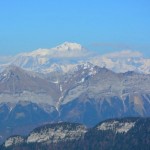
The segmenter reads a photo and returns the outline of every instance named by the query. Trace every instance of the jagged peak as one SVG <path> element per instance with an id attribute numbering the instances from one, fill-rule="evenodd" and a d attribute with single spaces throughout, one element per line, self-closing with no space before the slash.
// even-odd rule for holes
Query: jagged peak
<path id="1" fill-rule="evenodd" d="M 77 66 L 76 65 L 74 70 L 77 71 L 81 69 L 89 69 L 94 67 L 95 65 L 89 62 L 83 62 L 79 63 Z"/>
<path id="2" fill-rule="evenodd" d="M 87 70 L 92 71 L 96 70 L 94 71 L 98 70 L 96 71 L 99 72 L 103 71 L 108 72 L 109 71 L 110 72 L 114 72 L 110 70 L 105 67 L 100 67 L 89 62 L 84 62 L 86 63 L 81 63 L 77 65 L 74 69 L 74 71 Z"/>

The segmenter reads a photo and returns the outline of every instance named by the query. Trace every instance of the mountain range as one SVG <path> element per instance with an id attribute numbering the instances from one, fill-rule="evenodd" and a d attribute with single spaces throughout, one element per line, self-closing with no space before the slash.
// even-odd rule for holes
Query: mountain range
<path id="1" fill-rule="evenodd" d="M 150 83 L 149 67 L 150 69 L 149 59 L 145 59 L 139 52 L 125 51 L 118 53 L 109 54 L 102 56 L 95 55 L 79 44 L 65 42 L 65 43 L 54 48 L 50 49 L 41 49 L 28 53 L 23 53 L 13 57 L 9 62 L 1 64 L 0 69 L 1 69 L 0 76 L 0 144 L 11 135 L 26 135 L 34 128 L 48 123 L 65 122 L 80 123 L 90 127 L 95 125 L 99 122 L 109 118 L 126 117 L 138 117 L 136 116 L 146 117 L 150 116 L 150 91 L 149 87 Z"/>
<path id="2" fill-rule="evenodd" d="M 89 62 L 93 64 L 101 67 L 105 67 L 113 71 L 118 72 L 136 71 L 137 72 L 149 74 L 150 72 L 150 59 L 148 58 L 144 58 L 144 57 L 140 52 L 128 50 L 124 50 L 120 52 L 115 52 L 101 55 L 97 52 L 87 49 L 81 45 L 77 43 L 66 42 L 53 48 L 45 49 L 40 48 L 31 52 L 25 53 L 21 53 L 11 57 L 1 57 L 0 68 L 2 71 L 4 67 L 8 65 L 13 64 L 19 67 L 33 71 L 45 73 L 54 72 L 54 71 L 59 72 L 67 72 L 71 70 L 76 66 L 82 63 L 84 63 Z"/>
<path id="3" fill-rule="evenodd" d="M 149 88 L 150 82 L 150 75 L 135 73 L 136 72 L 116 73 L 105 68 L 101 68 L 90 63 L 87 63 L 82 65 L 78 65 L 74 72 L 63 74 L 57 73 L 41 74 L 25 70 L 15 66 L 10 66 L 0 73 L 0 117 L 0 129 L 1 141 L 2 141 L 9 136 L 15 134 L 26 134 L 35 127 L 48 122 L 52 122 L 65 121 L 81 123 L 91 127 L 100 121 L 110 118 L 129 116 L 150 116 L 150 92 Z"/>

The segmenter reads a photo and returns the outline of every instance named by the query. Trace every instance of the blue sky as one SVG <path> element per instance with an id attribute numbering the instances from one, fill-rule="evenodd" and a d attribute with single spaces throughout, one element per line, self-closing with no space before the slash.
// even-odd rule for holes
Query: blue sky
<path id="1" fill-rule="evenodd" d="M 75 42 L 79 43 L 90 49 L 91 49 L 104 53 L 126 49 L 130 49 L 140 51 L 149 57 L 150 55 L 150 0 L 71 0 L 11 0 L 1 0 L 0 3 L 0 55 L 13 55 L 20 52 L 29 51 L 34 50 L 38 48 L 49 48 L 57 45 L 62 43 L 66 41 Z"/>

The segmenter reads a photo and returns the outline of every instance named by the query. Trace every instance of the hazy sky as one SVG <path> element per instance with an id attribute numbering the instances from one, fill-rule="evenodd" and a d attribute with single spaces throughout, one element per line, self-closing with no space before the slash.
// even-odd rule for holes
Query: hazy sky
<path id="1" fill-rule="evenodd" d="M 150 57 L 150 0 L 0 0 L 0 55 L 11 55 L 15 54 L 19 52 L 28 51 L 34 50 L 38 48 L 49 48 L 55 46 L 64 42 L 65 41 L 76 42 L 81 44 L 90 49 L 96 50 L 101 53 L 119 50 L 128 49 L 137 50 L 143 52 L 146 56 Z"/>

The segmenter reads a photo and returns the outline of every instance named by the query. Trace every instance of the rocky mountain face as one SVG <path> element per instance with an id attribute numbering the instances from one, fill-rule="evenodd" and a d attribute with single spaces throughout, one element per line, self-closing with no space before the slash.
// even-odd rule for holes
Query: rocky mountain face
<path id="1" fill-rule="evenodd" d="M 150 75 L 135 73 L 136 72 L 116 73 L 105 68 L 101 68 L 90 63 L 86 63 L 81 65 L 76 66 L 72 72 L 66 73 L 56 73 L 44 74 L 27 71 L 15 66 L 11 66 L 5 69 L 0 75 L 0 138 L 1 142 L 9 136 L 11 135 L 18 134 L 24 135 L 29 133 L 34 128 L 45 123 L 50 122 L 67 121 L 81 123 L 87 126 L 93 126 L 100 121 L 111 118 L 131 116 L 150 116 L 150 92 L 149 88 L 150 82 Z"/>
<path id="2" fill-rule="evenodd" d="M 45 103 L 52 104 L 56 103 L 57 99 L 60 97 L 60 93 L 56 84 L 48 81 L 39 75 L 35 73 L 26 71 L 18 67 L 14 66 L 10 66 L 4 70 L 0 75 L 0 102 L 17 102 L 21 100 L 22 101 L 29 101 L 41 103 Z"/>
<path id="3" fill-rule="evenodd" d="M 150 75 L 138 74 L 134 72 L 121 73 L 117 74 L 105 68 L 100 68 L 97 66 L 88 65 L 84 65 L 79 67 L 79 69 L 65 82 L 64 87 L 62 85 L 62 89 L 65 89 L 63 93 L 64 93 L 62 99 L 61 97 L 60 116 L 62 120 L 68 120 L 74 122 L 80 122 L 90 126 L 91 125 L 95 124 L 101 120 L 118 117 L 127 116 L 150 116 L 149 105 L 150 107 L 149 98 L 150 90 L 149 92 Z"/>
<path id="4" fill-rule="evenodd" d="M 8 138 L 1 146 L 1 150 L 8 150 L 12 149 L 16 150 L 21 149 L 29 150 L 33 149 L 37 150 L 41 150 L 45 149 L 50 150 L 77 150 L 75 149 L 84 150 L 82 149 L 91 150 L 102 150 L 100 149 L 107 150 L 121 150 L 119 149 L 126 150 L 132 149 L 139 150 L 149 150 L 150 144 L 149 140 L 150 136 L 150 118 L 123 118 L 121 119 L 110 119 L 102 122 L 98 124 L 93 128 L 87 129 L 82 125 L 73 123 L 64 123 L 50 124 L 42 126 L 33 130 L 29 135 L 25 137 L 21 136 L 13 136 Z"/>

